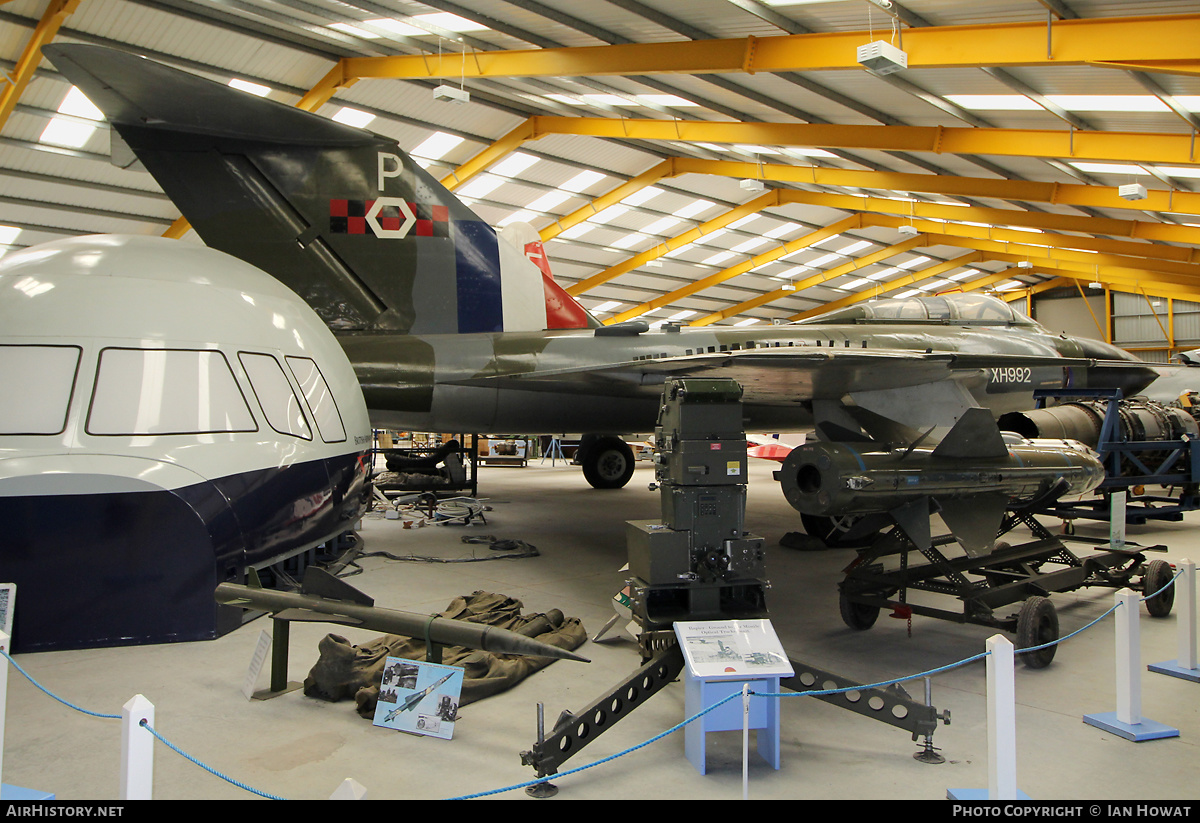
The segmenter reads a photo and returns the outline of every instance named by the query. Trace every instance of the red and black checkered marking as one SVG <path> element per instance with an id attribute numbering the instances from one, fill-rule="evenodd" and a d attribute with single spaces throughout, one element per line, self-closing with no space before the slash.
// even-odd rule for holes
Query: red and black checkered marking
<path id="1" fill-rule="evenodd" d="M 365 215 L 374 204 L 375 200 L 330 199 L 330 232 L 336 234 L 371 234 Z M 448 207 L 444 205 L 408 202 L 409 206 L 417 220 L 408 235 L 426 237 L 450 237 Z M 376 218 L 381 228 L 388 231 L 399 230 L 406 219 L 398 207 L 389 205 L 382 208 Z"/>

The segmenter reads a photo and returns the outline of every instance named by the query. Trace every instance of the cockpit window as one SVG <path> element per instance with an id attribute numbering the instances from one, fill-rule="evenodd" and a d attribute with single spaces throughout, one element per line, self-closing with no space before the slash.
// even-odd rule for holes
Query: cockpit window
<path id="1" fill-rule="evenodd" d="M 277 432 L 308 440 L 313 438 L 300 402 L 278 361 L 269 354 L 239 352 L 238 356 L 249 378 L 252 389 L 271 428 Z"/>
<path id="2" fill-rule="evenodd" d="M 1014 310 L 1004 301 L 994 296 L 971 293 L 952 293 L 952 294 L 871 300 L 802 321 L 807 324 L 870 322 L 903 322 L 907 321 L 999 325 L 1017 324 L 1036 327 L 1036 322 Z"/>
<path id="3" fill-rule="evenodd" d="M 34 345 L 0 345 L 0 420 L 0 434 L 54 435 L 64 432 L 82 350 L 76 346 Z"/>
<path id="4" fill-rule="evenodd" d="M 337 405 L 329 388 L 315 361 L 303 357 L 287 356 L 286 360 L 302 391 L 314 416 L 318 431 L 325 442 L 342 442 L 346 440 L 346 435 Z"/>
<path id="5" fill-rule="evenodd" d="M 107 348 L 101 351 L 86 432 L 95 435 L 142 435 L 219 433 L 257 431 L 257 425 L 227 360 L 221 351 Z"/>

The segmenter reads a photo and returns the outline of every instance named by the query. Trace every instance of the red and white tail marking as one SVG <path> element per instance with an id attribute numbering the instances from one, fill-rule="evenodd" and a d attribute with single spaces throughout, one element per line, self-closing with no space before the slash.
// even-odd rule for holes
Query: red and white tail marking
<path id="1" fill-rule="evenodd" d="M 512 223 L 500 230 L 501 237 L 514 245 L 540 271 L 544 296 L 544 323 L 536 330 L 549 329 L 571 329 L 588 327 L 588 317 L 585 308 L 555 282 L 552 275 L 547 253 L 538 233 L 528 223 Z M 511 276 L 507 271 L 501 276 Z"/>

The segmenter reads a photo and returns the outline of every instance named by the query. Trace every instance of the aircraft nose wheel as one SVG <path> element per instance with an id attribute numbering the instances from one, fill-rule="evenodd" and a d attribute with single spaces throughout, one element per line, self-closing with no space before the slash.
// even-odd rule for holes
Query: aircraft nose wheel
<path id="1" fill-rule="evenodd" d="M 606 436 L 598 438 L 588 447 L 581 460 L 585 478 L 592 487 L 598 489 L 615 489 L 625 486 L 633 474 L 635 466 L 635 458 L 631 447 L 619 437 Z"/>
<path id="2" fill-rule="evenodd" d="M 1059 636 L 1059 624 L 1056 610 L 1049 598 L 1038 596 L 1027 598 L 1020 611 L 1017 620 L 1017 649 L 1025 649 L 1055 642 Z M 1035 651 L 1019 654 L 1020 659 L 1028 668 L 1039 669 L 1048 666 L 1055 656 L 1057 645 L 1050 645 Z"/>

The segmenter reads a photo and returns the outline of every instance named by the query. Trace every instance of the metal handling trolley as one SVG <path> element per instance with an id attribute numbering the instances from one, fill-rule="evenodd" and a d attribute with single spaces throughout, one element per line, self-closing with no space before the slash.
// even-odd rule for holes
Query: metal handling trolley
<path id="1" fill-rule="evenodd" d="M 1145 552 L 1165 550 L 1163 546 L 1140 547 L 1133 543 L 1116 549 L 1105 539 L 1055 535 L 1034 518 L 1037 502 L 1024 509 L 1008 513 L 1001 524 L 1000 537 L 1024 524 L 1035 539 L 1015 546 L 999 540 L 992 551 L 982 556 L 948 557 L 941 549 L 957 540 L 952 534 L 934 537 L 929 548 L 920 550 L 898 526 L 882 534 L 847 567 L 840 588 L 840 611 L 844 622 L 853 629 L 865 630 L 874 625 L 881 609 L 891 609 L 895 617 L 910 618 L 912 614 L 992 627 L 1014 633 L 1018 650 L 1039 646 L 1059 639 L 1058 616 L 1049 595 L 1089 587 L 1127 588 L 1151 594 L 1160 590 L 1173 576 L 1171 565 L 1162 559 L 1147 561 Z M 910 590 L 957 597 L 962 603 L 961 612 L 909 602 Z M 1170 587 L 1145 602 L 1150 615 L 1161 618 L 1170 613 L 1175 595 Z M 1019 655 L 1027 667 L 1044 668 L 1054 659 L 1056 645 Z M 1066 545 L 1065 540 L 1109 549 L 1081 558 Z M 898 567 L 885 570 L 884 557 L 898 555 Z M 1002 618 L 997 612 L 1021 602 L 1018 612 Z M 929 562 L 913 564 L 909 560 L 915 550 Z"/>

